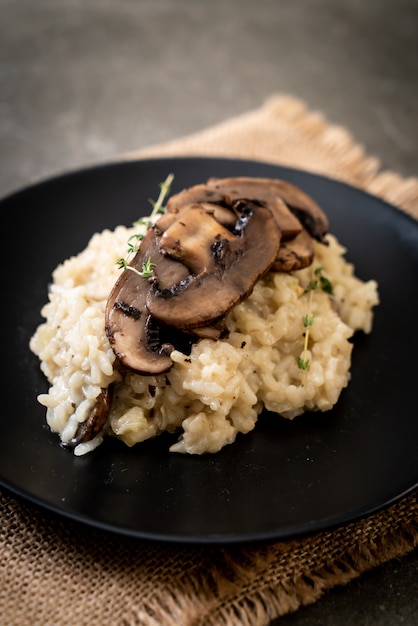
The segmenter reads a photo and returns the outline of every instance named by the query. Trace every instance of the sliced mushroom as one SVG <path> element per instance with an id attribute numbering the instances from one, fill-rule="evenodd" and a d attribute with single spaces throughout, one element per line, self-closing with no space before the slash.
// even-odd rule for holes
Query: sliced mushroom
<path id="1" fill-rule="evenodd" d="M 264 178 L 235 177 L 222 179 L 211 178 L 208 182 L 208 188 L 214 190 L 215 195 L 229 189 L 228 196 L 230 200 L 239 196 L 248 198 L 251 193 L 257 193 L 260 200 L 264 199 L 263 194 L 267 194 L 267 199 L 271 194 L 283 202 L 310 234 L 314 238 L 322 243 L 330 225 L 327 216 L 314 200 L 297 186 L 284 180 Z M 281 211 L 277 217 L 279 224 L 283 231 L 283 239 L 292 238 L 287 236 L 280 222 Z M 274 204 L 269 205 L 273 211 Z M 243 196 L 244 191 L 247 195 Z"/>
<path id="2" fill-rule="evenodd" d="M 183 207 L 195 203 L 204 203 L 222 205 L 225 196 L 220 192 L 211 187 L 206 183 L 199 183 L 199 184 L 186 188 L 176 194 L 173 194 L 168 200 L 166 204 L 166 214 L 177 211 Z"/>
<path id="3" fill-rule="evenodd" d="M 224 226 L 232 228 L 236 220 L 236 217 L 233 211 L 219 203 L 210 203 L 202 200 L 204 193 L 200 190 L 196 196 L 199 200 L 183 204 L 172 203 L 170 206 L 170 200 L 168 201 L 166 211 L 158 220 L 155 225 L 156 231 L 159 235 L 164 232 L 177 221 L 179 221 L 184 213 L 188 211 L 191 206 L 199 206 L 208 213 L 212 214 L 218 222 Z M 184 194 L 187 198 L 185 192 L 181 192 L 180 197 Z M 219 198 L 220 203 L 223 199 Z"/>
<path id="4" fill-rule="evenodd" d="M 63 447 L 73 448 L 77 446 L 78 444 L 90 441 L 99 434 L 106 424 L 109 415 L 112 399 L 112 385 L 106 388 L 103 388 L 98 396 L 94 405 L 89 414 L 84 422 L 80 423 L 74 436 L 70 441 L 63 443 Z"/>
<path id="5" fill-rule="evenodd" d="M 273 185 L 268 183 L 268 179 L 241 177 L 217 179 L 210 179 L 207 184 L 209 189 L 214 189 L 215 195 L 220 194 L 228 205 L 233 205 L 236 201 L 245 200 L 257 203 L 264 206 L 268 206 L 274 217 L 281 231 L 283 240 L 292 238 L 301 231 L 301 225 L 299 221 L 288 208 L 280 196 L 276 191 Z"/>
<path id="6" fill-rule="evenodd" d="M 322 243 L 327 244 L 325 237 L 329 228 L 329 222 L 325 213 L 313 199 L 313 198 L 301 190 L 300 188 L 285 181 L 277 180 L 276 186 L 283 200 L 300 221 L 313 238 Z"/>
<path id="7" fill-rule="evenodd" d="M 208 182 L 208 187 L 214 190 L 214 197 L 222 197 L 227 204 L 232 204 L 242 198 L 252 199 L 266 204 L 272 212 L 282 232 L 282 239 L 277 258 L 270 270 L 275 271 L 281 271 L 290 272 L 307 266 L 312 262 L 314 251 L 311 236 L 322 242 L 329 226 L 327 217 L 313 199 L 297 187 L 285 181 L 265 178 L 236 177 L 221 179 L 212 178 Z"/>
<path id="8" fill-rule="evenodd" d="M 236 177 L 220 179 L 212 178 L 208 182 L 185 189 L 169 198 L 165 212 L 149 230 L 132 262 L 132 267 L 140 272 L 147 261 L 153 263 L 153 278 L 146 280 L 130 269 L 124 270 L 110 294 L 106 309 L 106 332 L 113 349 L 122 365 L 144 374 L 158 374 L 166 371 L 172 366 L 171 353 L 175 346 L 184 351 L 198 338 L 218 339 L 228 332 L 224 318 L 231 308 L 248 297 L 257 281 L 270 270 L 288 272 L 309 266 L 314 256 L 313 237 L 324 243 L 328 227 L 327 217 L 313 199 L 297 187 L 285 181 L 263 178 Z"/>
<path id="9" fill-rule="evenodd" d="M 235 305 L 248 296 L 257 280 L 266 273 L 276 258 L 281 236 L 271 212 L 268 208 L 247 203 L 235 207 L 239 224 L 238 235 L 216 238 L 210 243 L 210 237 L 206 237 L 206 230 L 202 230 L 199 235 L 204 246 L 209 247 L 211 258 L 209 267 L 179 284 L 174 284 L 171 289 L 163 289 L 157 280 L 152 284 L 146 300 L 147 307 L 153 317 L 167 324 L 183 329 L 207 326 L 225 314 Z M 185 220 L 186 214 L 182 214 L 181 221 Z"/>
<path id="10" fill-rule="evenodd" d="M 204 203 L 200 203 L 200 206 L 207 212 L 213 214 L 213 216 L 221 225 L 233 230 L 235 229 L 236 221 L 237 217 L 234 211 L 219 204 Z"/>
<path id="11" fill-rule="evenodd" d="M 240 177 L 220 179 L 213 178 L 204 184 L 200 184 L 184 190 L 171 197 L 167 203 L 167 214 L 180 211 L 186 204 L 197 203 L 211 204 L 219 208 L 226 205 L 230 207 L 237 201 L 245 200 L 266 206 L 271 210 L 281 231 L 281 236 L 283 240 L 293 237 L 301 231 L 301 224 L 285 204 L 280 196 L 269 183 L 267 179 Z M 169 221 L 172 217 L 168 216 L 164 218 Z"/>
<path id="12" fill-rule="evenodd" d="M 194 204 L 188 206 L 181 213 L 181 217 L 165 230 L 159 239 L 158 244 L 161 251 L 184 264 L 195 274 L 213 271 L 216 265 L 216 260 L 213 247 L 217 241 L 235 253 L 244 247 L 244 238 L 238 237 L 228 230 L 218 222 L 213 211 L 208 212 L 202 205 Z M 235 223 L 237 218 L 230 210 L 229 212 L 234 218 Z"/>
<path id="13" fill-rule="evenodd" d="M 136 371 L 147 374 L 158 374 L 168 370 L 171 366 L 172 362 L 169 355 L 173 348 L 171 344 L 160 344 L 156 338 L 158 327 L 154 324 L 146 305 L 146 299 L 149 288 L 149 281 L 139 276 L 133 270 L 125 269 L 116 282 L 107 301 L 105 320 L 106 333 L 113 350 L 123 365 Z M 162 255 L 154 241 L 154 230 L 150 229 L 144 238 L 139 249 L 132 262 L 133 267 L 141 272 L 143 264 L 149 259 L 159 268 L 160 274 L 170 285 L 181 281 L 188 276 L 188 271 L 183 265 Z"/>
<path id="14" fill-rule="evenodd" d="M 304 228 L 301 232 L 292 239 L 282 242 L 279 249 L 277 257 L 271 268 L 271 271 L 280 272 L 292 272 L 307 267 L 312 263 L 314 255 L 314 247 L 312 238 Z"/>

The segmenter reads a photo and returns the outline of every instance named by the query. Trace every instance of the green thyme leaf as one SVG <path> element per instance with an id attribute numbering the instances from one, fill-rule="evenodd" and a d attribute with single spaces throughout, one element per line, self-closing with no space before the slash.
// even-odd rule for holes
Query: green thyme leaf
<path id="1" fill-rule="evenodd" d="M 313 324 L 315 317 L 316 316 L 312 314 L 310 315 L 305 315 L 303 318 L 303 323 L 305 328 L 310 328 Z"/>
<path id="2" fill-rule="evenodd" d="M 128 265 L 128 264 L 125 258 L 118 258 L 115 262 L 119 269 L 126 269 Z"/>
<path id="3" fill-rule="evenodd" d="M 331 295 L 333 295 L 333 286 L 330 280 L 327 278 L 321 275 L 320 278 L 320 286 L 323 291 Z"/>
<path id="4" fill-rule="evenodd" d="M 142 264 L 142 270 L 139 274 L 144 278 L 149 278 L 152 276 L 153 272 L 153 268 L 156 267 L 156 264 L 152 263 L 150 257 L 148 257 L 147 261 Z"/>
<path id="5" fill-rule="evenodd" d="M 314 274 L 318 277 L 319 283 L 320 288 L 325 292 L 331 295 L 333 294 L 333 287 L 331 281 L 326 277 L 323 274 L 324 266 L 320 266 L 315 269 L 315 270 Z"/>
<path id="6" fill-rule="evenodd" d="M 153 268 L 156 267 L 156 264 L 152 263 L 149 257 L 142 265 L 142 269 L 141 271 L 129 264 L 127 260 L 122 258 L 116 260 L 116 264 L 120 269 L 124 269 L 132 271 L 142 278 L 147 279 L 151 277 L 153 273 Z"/>
<path id="7" fill-rule="evenodd" d="M 127 245 L 127 247 L 128 255 L 135 254 L 138 250 L 140 241 L 143 239 L 144 235 L 140 233 L 136 233 L 138 234 L 131 235 L 128 240 Z"/>
<path id="8" fill-rule="evenodd" d="M 310 361 L 309 359 L 304 359 L 300 356 L 298 356 L 297 359 L 297 363 L 298 367 L 301 371 L 305 372 L 308 370 Z"/>

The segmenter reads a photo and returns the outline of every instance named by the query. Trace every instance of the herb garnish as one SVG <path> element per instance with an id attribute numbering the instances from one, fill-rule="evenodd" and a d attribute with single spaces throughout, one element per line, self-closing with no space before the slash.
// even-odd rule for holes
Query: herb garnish
<path id="1" fill-rule="evenodd" d="M 121 269 L 125 269 L 130 270 L 136 273 L 142 278 L 147 279 L 152 276 L 153 268 L 157 266 L 148 258 L 142 265 L 141 271 L 129 264 L 129 259 L 138 251 L 140 243 L 144 237 L 144 233 L 135 233 L 129 237 L 127 244 L 127 256 L 120 258 L 115 261 L 116 265 Z M 144 219 L 142 218 L 133 222 L 133 226 L 145 226 L 148 230 L 156 220 L 157 217 L 165 212 L 164 201 L 169 194 L 172 182 L 174 178 L 174 174 L 168 174 L 166 180 L 159 184 L 160 189 L 160 193 L 157 201 L 149 200 L 153 208 L 149 217 Z"/>
<path id="2" fill-rule="evenodd" d="M 317 278 L 312 279 L 304 291 L 306 293 L 311 291 L 319 287 L 325 292 L 333 296 L 333 287 L 331 281 L 322 274 L 323 268 L 325 267 L 321 266 L 315 269 L 314 274 Z"/>
<path id="3" fill-rule="evenodd" d="M 302 319 L 305 330 L 304 345 L 302 355 L 297 356 L 297 363 L 298 367 L 302 372 L 302 385 L 304 385 L 306 380 L 306 373 L 310 365 L 310 361 L 307 357 L 308 346 L 310 331 L 315 319 L 315 315 L 311 313 L 312 307 L 312 299 L 314 290 L 318 288 L 322 289 L 326 293 L 333 296 L 333 287 L 331 281 L 322 274 L 323 266 L 319 266 L 314 271 L 314 278 L 309 283 L 303 292 L 304 294 L 309 293 L 308 312 Z"/>
<path id="4" fill-rule="evenodd" d="M 158 198 L 155 203 L 151 198 L 149 201 L 153 207 L 153 209 L 150 217 L 150 221 L 153 222 L 158 215 L 165 212 L 165 207 L 163 203 L 170 191 L 171 186 L 174 176 L 172 173 L 167 176 L 166 180 L 159 184 L 160 189 L 160 193 Z"/>
<path id="5" fill-rule="evenodd" d="M 116 261 L 117 264 L 120 269 L 125 269 L 133 271 L 141 277 L 147 279 L 151 277 L 153 272 L 153 267 L 156 267 L 156 264 L 152 263 L 150 257 L 142 265 L 142 269 L 141 271 L 130 265 L 126 259 L 121 258 Z"/>

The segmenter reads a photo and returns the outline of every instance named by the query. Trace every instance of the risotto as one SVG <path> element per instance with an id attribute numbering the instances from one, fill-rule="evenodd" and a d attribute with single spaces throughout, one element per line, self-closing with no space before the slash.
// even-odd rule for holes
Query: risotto
<path id="1" fill-rule="evenodd" d="M 306 411 L 327 411 L 335 405 L 342 390 L 349 384 L 353 334 L 357 331 L 372 332 L 373 306 L 379 303 L 377 283 L 373 280 L 363 281 L 356 277 L 353 265 L 345 259 L 345 249 L 332 234 L 326 233 L 323 242 L 313 241 L 313 260 L 309 266 L 291 272 L 269 271 L 256 281 L 246 298 L 228 310 L 224 322 L 225 330 L 219 338 L 197 337 L 187 351 L 175 346 L 170 355 L 172 364 L 168 371 L 156 374 L 142 373 L 121 365 L 105 330 L 105 313 L 109 295 L 120 274 L 115 260 L 124 256 L 128 239 L 139 232 L 146 233 L 147 225 L 128 227 L 122 226 L 94 234 L 84 250 L 61 264 L 54 270 L 48 301 L 42 309 L 43 323 L 39 325 L 30 341 L 30 349 L 39 357 L 40 366 L 50 385 L 47 393 L 39 395 L 38 400 L 46 409 L 46 422 L 63 444 L 70 442 L 104 390 L 111 388 L 112 393 L 106 424 L 93 437 L 74 446 L 74 454 L 83 455 L 98 446 L 105 436 L 114 436 L 130 447 L 167 431 L 178 434 L 177 441 L 169 448 L 172 452 L 193 454 L 214 453 L 235 440 L 238 434 L 252 431 L 262 410 L 266 409 L 290 420 Z M 309 289 L 314 275 L 326 278 L 332 286 L 332 295 L 324 289 Z"/>

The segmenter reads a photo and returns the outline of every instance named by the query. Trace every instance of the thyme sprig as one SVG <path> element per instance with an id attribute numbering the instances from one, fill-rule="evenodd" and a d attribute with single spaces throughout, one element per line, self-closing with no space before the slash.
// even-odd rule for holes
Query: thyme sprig
<path id="1" fill-rule="evenodd" d="M 304 291 L 304 294 L 309 293 L 308 308 L 308 312 L 302 319 L 305 331 L 304 336 L 304 344 L 302 354 L 297 357 L 297 363 L 298 367 L 302 372 L 302 385 L 304 385 L 306 381 L 306 375 L 310 365 L 310 359 L 307 357 L 310 332 L 316 316 L 312 313 L 313 292 L 318 288 L 331 295 L 333 295 L 333 286 L 330 280 L 322 274 L 324 267 L 319 265 L 313 272 L 314 277 L 310 281 Z"/>
<path id="2" fill-rule="evenodd" d="M 118 258 L 115 262 L 119 269 L 125 269 L 130 270 L 138 274 L 142 278 L 147 279 L 152 276 L 153 270 L 156 266 L 149 257 L 142 265 L 142 269 L 139 270 L 130 265 L 129 261 L 136 253 L 139 249 L 140 243 L 144 237 L 144 233 L 135 233 L 129 237 L 127 244 L 127 252 L 126 257 Z M 132 223 L 133 226 L 144 226 L 147 231 L 156 220 L 158 216 L 165 212 L 164 202 L 170 192 L 172 182 L 174 178 L 174 174 L 170 173 L 165 180 L 159 184 L 160 192 L 157 201 L 149 200 L 153 208 L 149 217 L 145 218 L 141 218 Z"/>
<path id="3" fill-rule="evenodd" d="M 149 201 L 153 207 L 153 209 L 150 217 L 151 221 L 155 220 L 158 215 L 163 214 L 165 210 L 164 202 L 170 192 L 171 185 L 174 178 L 174 176 L 171 172 L 164 181 L 159 185 L 160 189 L 160 193 L 158 198 L 156 202 L 151 199 Z"/>
<path id="4" fill-rule="evenodd" d="M 142 265 L 142 269 L 138 271 L 138 269 L 129 264 L 127 260 L 123 258 L 118 259 L 116 262 L 119 268 L 122 269 L 131 270 L 142 278 L 147 279 L 151 277 L 153 273 L 153 268 L 157 266 L 153 262 L 152 264 L 150 256 Z"/>
<path id="5" fill-rule="evenodd" d="M 311 280 L 306 288 L 305 287 L 304 293 L 311 292 L 319 287 L 325 292 L 333 296 L 333 287 L 331 281 L 326 277 L 322 273 L 324 266 L 320 266 L 315 269 L 314 274 L 315 278 Z"/>

